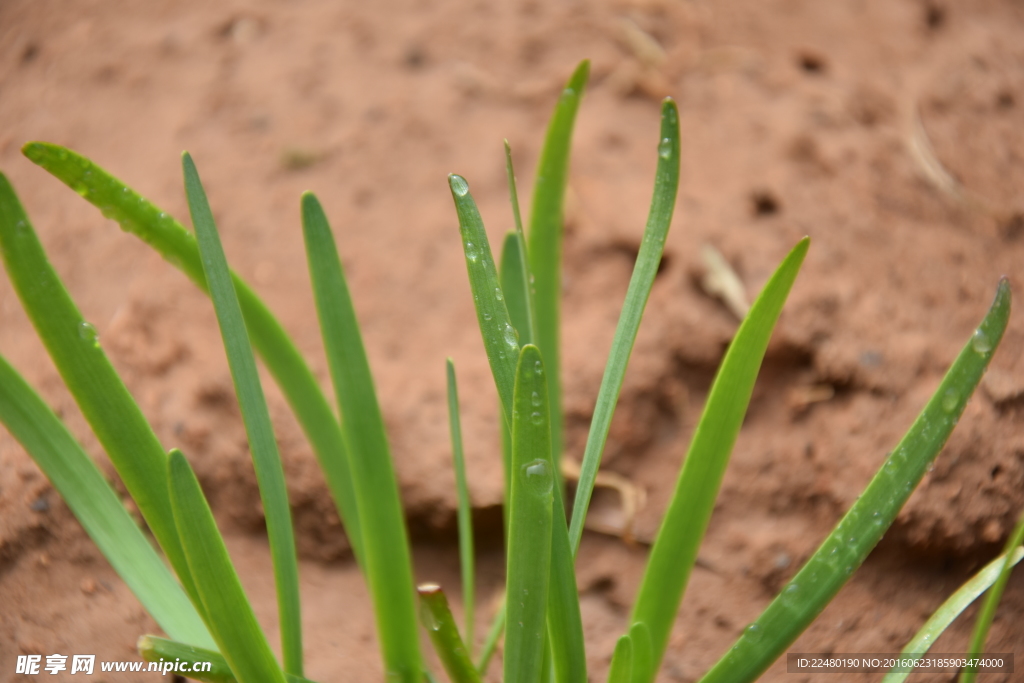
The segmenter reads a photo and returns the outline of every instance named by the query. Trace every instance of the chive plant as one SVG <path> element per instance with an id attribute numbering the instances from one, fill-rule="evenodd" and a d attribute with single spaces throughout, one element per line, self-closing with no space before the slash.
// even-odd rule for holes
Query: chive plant
<path id="1" fill-rule="evenodd" d="M 405 683 L 436 680 L 421 652 L 420 623 L 453 683 L 480 682 L 503 635 L 503 678 L 510 683 L 580 683 L 589 680 L 574 566 L 591 495 L 637 331 L 664 249 L 679 182 L 680 136 L 676 105 L 665 100 L 655 152 L 657 161 L 650 211 L 595 406 L 569 518 L 559 468 L 563 440 L 559 357 L 562 217 L 572 130 L 590 68 L 585 61 L 573 74 L 557 103 L 540 157 L 528 233 L 523 229 L 510 150 L 506 142 L 506 163 L 515 224 L 496 263 L 466 178 L 448 176 L 479 326 L 499 399 L 506 495 L 506 594 L 474 663 L 474 570 L 470 504 L 463 457 L 455 367 L 447 361 L 449 419 L 456 475 L 465 621 L 461 632 L 440 585 L 414 585 L 409 545 L 384 424 L 346 279 L 326 215 L 315 195 L 301 199 L 301 218 L 316 306 L 338 410 L 336 414 L 291 339 L 253 290 L 229 269 L 196 167 L 188 153 L 183 156 L 185 187 L 195 234 L 85 157 L 54 144 L 29 143 L 25 155 L 152 247 L 211 296 L 247 432 L 267 523 L 278 601 L 282 659 L 276 659 L 238 579 L 208 505 L 184 453 L 162 447 L 48 260 L 8 180 L 0 173 L 0 252 L 12 283 L 49 354 L 136 504 L 168 567 L 85 452 L 37 393 L 0 356 L 0 420 L 34 458 L 86 530 L 167 636 L 145 635 L 138 643 L 142 658 L 213 662 L 208 682 L 305 681 L 295 545 L 282 466 L 254 359 L 259 353 L 313 446 L 372 598 L 386 680 Z M 792 247 L 752 305 L 721 362 L 649 558 L 626 631 L 616 643 L 607 680 L 611 683 L 649 683 L 655 679 L 770 338 L 809 247 L 806 237 Z M 1004 279 L 990 308 L 922 412 L 850 509 L 798 573 L 701 681 L 751 681 L 775 661 L 830 601 L 883 535 L 949 436 L 1004 333 L 1011 295 Z M 970 647 L 980 653 L 1008 572 L 1022 558 L 1023 522 L 1013 534 L 1005 552 L 957 591 L 907 646 L 907 653 L 923 654 L 956 615 L 994 584 Z"/>

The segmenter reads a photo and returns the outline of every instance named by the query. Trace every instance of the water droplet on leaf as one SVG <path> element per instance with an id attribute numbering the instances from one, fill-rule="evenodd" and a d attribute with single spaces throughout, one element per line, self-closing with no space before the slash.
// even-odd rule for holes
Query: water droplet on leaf
<path id="1" fill-rule="evenodd" d="M 94 325 L 87 322 L 83 322 L 79 324 L 78 332 L 80 339 L 93 345 L 94 347 L 99 348 L 99 335 Z"/>
<path id="2" fill-rule="evenodd" d="M 974 351 L 983 355 L 989 353 L 992 349 L 992 343 L 988 336 L 983 330 L 979 328 L 975 332 L 971 340 L 971 345 Z"/>
<path id="3" fill-rule="evenodd" d="M 466 196 L 469 191 L 469 187 L 467 181 L 459 175 L 452 174 L 449 178 L 450 187 L 456 196 L 461 197 Z"/>
<path id="4" fill-rule="evenodd" d="M 522 467 L 521 480 L 527 490 L 533 493 L 541 495 L 549 493 L 552 489 L 553 483 L 551 468 L 546 460 L 542 459 L 537 459 L 528 463 Z"/>
<path id="5" fill-rule="evenodd" d="M 659 145 L 658 150 L 659 156 L 663 159 L 669 159 L 672 155 L 672 142 L 670 138 L 667 137 L 662 139 Z"/>

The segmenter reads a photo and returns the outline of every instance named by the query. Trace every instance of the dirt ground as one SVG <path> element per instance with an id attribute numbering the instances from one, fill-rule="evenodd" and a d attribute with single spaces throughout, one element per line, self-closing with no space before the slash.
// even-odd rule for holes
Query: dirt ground
<path id="1" fill-rule="evenodd" d="M 179 273 L 19 153 L 30 139 L 62 143 L 90 157 L 185 222 L 179 153 L 189 149 L 201 170 L 231 262 L 275 311 L 328 386 L 297 219 L 300 192 L 316 190 L 335 228 L 376 377 L 414 540 L 418 576 L 458 592 L 454 497 L 444 398 L 444 358 L 457 362 L 480 557 L 484 621 L 502 581 L 496 400 L 476 326 L 445 174 L 456 171 L 468 178 L 494 243 L 510 226 L 501 140 L 511 141 L 526 202 L 547 117 L 575 63 L 592 59 L 592 76 L 576 127 L 567 213 L 563 348 L 568 457 L 580 458 L 605 358 L 645 221 L 656 158 L 659 100 L 671 94 L 679 103 L 683 133 L 682 180 L 674 223 L 627 378 L 604 464 L 647 494 L 636 522 L 637 544 L 592 532 L 584 538 L 578 570 L 593 681 L 602 679 L 641 576 L 644 560 L 717 365 L 738 323 L 734 313 L 702 288 L 704 244 L 720 251 L 752 298 L 787 251 L 805 234 L 813 243 L 775 335 L 658 680 L 691 682 L 712 665 L 816 547 L 907 428 L 987 308 L 1001 274 L 1024 297 L 1024 4 L 1012 1 L 720 0 L 353 2 L 164 2 L 9 0 L 0 3 L 0 168 L 14 184 L 61 275 L 166 447 L 182 447 L 201 477 L 268 635 L 276 639 L 272 585 L 256 486 L 210 304 Z M 998 551 L 1024 504 L 1024 309 L 1018 304 L 1001 347 L 953 437 L 878 549 L 791 652 L 895 653 L 954 588 Z M 17 654 L 88 653 L 102 660 L 136 660 L 135 639 L 156 629 L 19 446 L 0 429 L 0 681 L 13 681 Z M 309 677 L 323 681 L 382 680 L 369 602 L 313 455 L 281 397 L 267 382 L 299 534 Z M 0 351 L 40 390 L 110 473 L 103 455 L 53 368 L 5 278 L 0 278 Z M 1024 653 L 1024 578 L 1013 577 L 989 641 L 990 651 Z M 963 652 L 972 620 L 956 623 L 935 651 Z M 764 679 L 801 682 L 781 662 Z"/>

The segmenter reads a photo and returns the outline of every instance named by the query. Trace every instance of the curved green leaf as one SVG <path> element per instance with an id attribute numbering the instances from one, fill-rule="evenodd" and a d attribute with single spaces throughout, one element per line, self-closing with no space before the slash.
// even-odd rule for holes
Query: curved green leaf
<path id="1" fill-rule="evenodd" d="M 182 158 L 187 197 L 202 258 L 202 264 L 213 302 L 250 447 L 266 521 L 276 586 L 285 671 L 300 677 L 303 673 L 302 629 L 297 556 L 290 509 L 282 464 L 251 346 L 223 250 L 209 205 L 196 168 L 189 154 L 185 153 Z"/>
<path id="2" fill-rule="evenodd" d="M 712 512 L 727 464 L 749 402 L 755 381 L 772 331 L 807 251 L 809 240 L 804 237 L 788 255 L 769 280 L 736 333 L 716 376 L 684 462 L 675 491 L 652 549 L 631 620 L 644 623 L 650 631 L 653 656 L 653 671 L 657 670 L 664 655 L 671 629 Z"/>
<path id="3" fill-rule="evenodd" d="M 553 462 L 558 465 L 561 455 L 563 437 L 560 368 L 560 328 L 561 270 L 563 234 L 563 209 L 569 162 L 572 133 L 578 108 L 589 76 L 589 60 L 579 64 L 562 93 L 548 127 L 538 166 L 533 195 L 529 230 L 527 236 L 531 272 L 534 276 L 536 292 L 534 296 L 536 330 L 536 342 L 541 351 L 548 369 L 549 400 L 551 404 Z"/>
<path id="4" fill-rule="evenodd" d="M 478 683 L 481 679 L 471 660 L 465 644 L 459 633 L 444 593 L 438 584 L 422 584 L 417 589 L 420 598 L 421 608 L 420 612 L 421 622 L 426 630 L 445 669 L 453 683 Z"/>
<path id="5" fill-rule="evenodd" d="M 95 464 L 56 415 L 4 358 L 0 356 L 0 420 L 25 449 L 58 491 L 76 517 L 118 574 L 162 629 L 176 639 L 204 647 L 213 647 L 213 640 L 195 609 L 163 561 L 126 510 L 115 492 Z"/>
<path id="6" fill-rule="evenodd" d="M 167 456 L 141 411 L 102 350 L 95 327 L 85 321 L 49 261 L 7 178 L 0 173 L 0 252 L 13 286 L 65 384 L 69 389 L 188 593 L 195 599 L 196 594 L 175 527 L 167 489 Z"/>
<path id="7" fill-rule="evenodd" d="M 640 321 L 657 273 L 671 221 L 679 182 L 680 137 L 677 108 L 671 99 L 663 102 L 654 193 L 644 235 L 616 330 L 592 417 L 576 490 L 570 529 L 570 540 L 574 555 L 579 547 L 586 515 L 604 448 L 632 349 L 639 329 Z"/>
<path id="8" fill-rule="evenodd" d="M 362 527 L 365 569 L 374 604 L 384 661 L 389 676 L 406 683 L 418 682 L 422 674 L 416 615 L 415 591 L 407 532 L 385 428 L 353 304 L 329 224 L 320 204 L 314 195 L 307 193 L 302 197 L 302 219 L 311 279 L 329 367 L 343 421 L 343 431 L 349 451 Z"/>
<path id="9" fill-rule="evenodd" d="M 338 422 L 316 379 L 282 326 L 261 300 L 241 278 L 232 273 L 232 278 L 252 343 L 283 393 L 313 447 L 336 505 L 357 560 L 362 563 L 362 542 L 358 512 L 347 453 Z M 181 271 L 202 291 L 208 291 L 195 237 L 174 219 L 88 159 L 68 149 L 48 143 L 32 142 L 23 147 L 24 155 L 73 189 L 110 219 L 117 221 L 123 230 L 135 235 L 151 246 L 166 260 Z"/>
<path id="10" fill-rule="evenodd" d="M 712 683 L 753 680 L 772 664 L 826 606 L 882 537 L 950 435 L 1003 335 L 1009 316 L 1011 297 L 1008 282 L 1004 279 L 1000 283 L 992 306 L 941 382 L 938 388 L 911 427 L 844 517 L 804 566 L 702 681 Z"/>
<path id="11" fill-rule="evenodd" d="M 209 507 L 193 472 L 181 452 L 173 449 L 170 454 L 168 481 L 174 516 L 188 562 L 193 574 L 208 626 L 221 652 L 239 683 L 285 683 L 285 678 L 258 623 L 232 564 Z"/>

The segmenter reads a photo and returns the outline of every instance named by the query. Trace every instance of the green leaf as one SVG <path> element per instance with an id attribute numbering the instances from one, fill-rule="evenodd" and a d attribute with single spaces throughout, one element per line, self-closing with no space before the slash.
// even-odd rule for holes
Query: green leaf
<path id="1" fill-rule="evenodd" d="M 1022 515 L 1008 540 L 1004 551 L 1005 559 L 998 577 L 986 597 L 977 619 L 968 651 L 969 657 L 974 658 L 981 657 L 984 652 L 985 642 L 1014 563 L 1012 559 L 1016 550 L 1024 541 L 1024 515 Z M 962 683 L 973 683 L 977 676 L 977 667 L 969 666 L 964 669 L 960 679 Z"/>
<path id="2" fill-rule="evenodd" d="M 285 671 L 301 676 L 303 672 L 302 630 L 297 557 L 291 515 L 283 469 L 268 410 L 258 375 L 255 360 L 214 220 L 196 168 L 189 154 L 185 153 L 182 157 L 186 191 L 202 259 L 202 264 L 213 302 L 250 447 L 266 521 L 276 585 Z"/>
<path id="3" fill-rule="evenodd" d="M 1006 327 L 1010 306 L 1010 287 L 1004 278 L 999 285 L 995 299 L 985 318 L 963 349 L 921 413 L 854 504 L 810 559 L 754 623 L 748 627 L 730 650 L 702 680 L 706 683 L 753 680 L 771 665 L 826 606 L 882 537 L 946 441 L 979 381 Z"/>
<path id="4" fill-rule="evenodd" d="M 997 581 L 1007 565 L 1013 567 L 1024 558 L 1024 548 L 1017 547 L 1010 555 L 1002 555 L 992 561 L 965 583 L 938 608 L 902 651 L 902 657 L 917 660 L 929 650 L 938 638 L 961 613 Z M 912 671 L 911 667 L 893 668 L 882 680 L 882 683 L 902 683 Z"/>
<path id="5" fill-rule="evenodd" d="M 516 373 L 512 424 L 513 450 L 507 573 L 507 624 L 504 655 L 504 682 L 509 683 L 536 683 L 540 678 L 544 654 L 545 612 L 550 574 L 554 477 L 550 453 L 550 427 L 544 366 L 538 348 L 529 344 L 520 351 Z"/>
<path id="6" fill-rule="evenodd" d="M 734 337 L 719 369 L 687 454 L 672 498 L 650 555 L 631 621 L 644 623 L 650 631 L 653 656 L 653 671 L 657 670 L 664 655 L 671 629 L 697 555 L 698 548 L 706 530 L 728 461 L 750 399 L 756 377 L 767 347 L 772 330 L 806 253 L 809 242 L 805 237 L 788 255 L 767 283 Z"/>
<path id="7" fill-rule="evenodd" d="M 474 637 L 475 583 L 475 569 L 471 502 L 466 474 L 460 418 L 458 392 L 454 364 L 450 357 L 446 364 L 448 410 L 458 502 L 457 507 L 460 564 L 465 620 L 465 636 L 470 656 L 472 656 Z"/>
<path id="8" fill-rule="evenodd" d="M 302 219 L 311 279 L 327 358 L 338 402 L 343 418 L 343 431 L 350 455 L 364 542 L 364 564 L 377 618 L 378 632 L 388 675 L 407 683 L 421 680 L 422 668 L 416 624 L 415 592 L 408 539 L 389 447 L 369 365 L 342 265 L 323 209 L 314 195 L 307 193 L 302 197 Z"/>
<path id="9" fill-rule="evenodd" d="M 261 300 L 240 277 L 231 274 L 252 343 L 282 391 L 311 443 L 323 471 L 357 560 L 362 563 L 362 544 L 358 512 L 347 453 L 338 421 L 311 371 L 281 325 Z M 174 219 L 101 168 L 77 153 L 49 143 L 31 142 L 22 149 L 25 156 L 52 174 L 102 211 L 103 215 L 118 222 L 122 229 L 137 236 L 152 247 L 166 260 L 180 270 L 204 292 L 208 291 L 195 237 Z"/>
<path id="10" fill-rule="evenodd" d="M 0 173 L 0 252 L 14 288 L 64 382 L 79 406 L 189 595 L 194 598 L 195 591 L 175 527 L 168 494 L 166 476 L 167 457 L 150 426 L 102 350 L 95 328 L 84 320 L 50 263 L 6 176 Z"/>
<path id="11" fill-rule="evenodd" d="M 584 683 L 588 680 L 582 622 L 572 551 L 569 540 L 567 523 L 564 513 L 565 508 L 560 487 L 554 486 L 554 511 L 552 523 L 551 575 L 548 596 L 547 621 L 547 634 L 556 681 L 560 683 Z"/>
<path id="12" fill-rule="evenodd" d="M 639 329 L 640 321 L 656 276 L 671 222 L 679 181 L 680 138 L 677 108 L 672 100 L 665 100 L 662 108 L 655 187 L 647 223 L 610 352 L 593 414 L 575 495 L 570 533 L 570 540 L 574 555 L 578 549 L 591 496 L 630 355 Z"/>
<path id="13" fill-rule="evenodd" d="M 506 423 L 511 425 L 512 400 L 517 360 L 520 346 L 516 332 L 512 325 L 483 223 L 466 179 L 451 173 L 449 182 L 459 221 L 469 279 L 485 350 L 494 378 Z"/>
<path id="14" fill-rule="evenodd" d="M 5 359 L 0 356 L 0 420 L 25 449 L 64 499 L 76 517 L 118 574 L 162 629 L 176 639 L 212 648 L 213 641 L 202 620 L 165 564 L 126 510 L 115 492 L 92 460 L 84 451 L 61 421 Z"/>
<path id="15" fill-rule="evenodd" d="M 562 93 L 548 127 L 538 166 L 533 196 L 530 225 L 527 237 L 531 271 L 535 278 L 535 302 L 536 342 L 542 353 L 547 368 L 549 397 L 553 419 L 551 428 L 553 461 L 557 467 L 560 461 L 563 442 L 561 382 L 560 377 L 560 325 L 561 271 L 563 232 L 563 206 L 567 180 L 572 133 L 577 112 L 589 74 L 589 61 L 583 61 L 576 69 Z"/>
<path id="16" fill-rule="evenodd" d="M 471 660 L 470 655 L 459 633 L 443 590 L 436 584 L 423 584 L 417 588 L 421 604 L 421 622 L 426 630 L 445 669 L 453 683 L 478 683 L 481 679 Z"/>
<path id="17" fill-rule="evenodd" d="M 629 635 L 623 635 L 618 640 L 615 646 L 607 680 L 610 683 L 631 683 L 632 679 L 633 665 L 633 651 L 632 642 Z"/>
<path id="18" fill-rule="evenodd" d="M 196 477 L 181 452 L 173 449 L 168 462 L 170 495 L 175 520 L 183 542 L 185 554 L 194 577 L 208 626 L 221 652 L 239 683 L 284 683 L 285 678 L 273 655 L 243 590 Z"/>
<path id="19" fill-rule="evenodd" d="M 633 647 L 632 683 L 645 683 L 652 679 L 654 672 L 652 659 L 653 655 L 649 630 L 643 622 L 636 622 L 631 627 L 629 633 Z"/>

